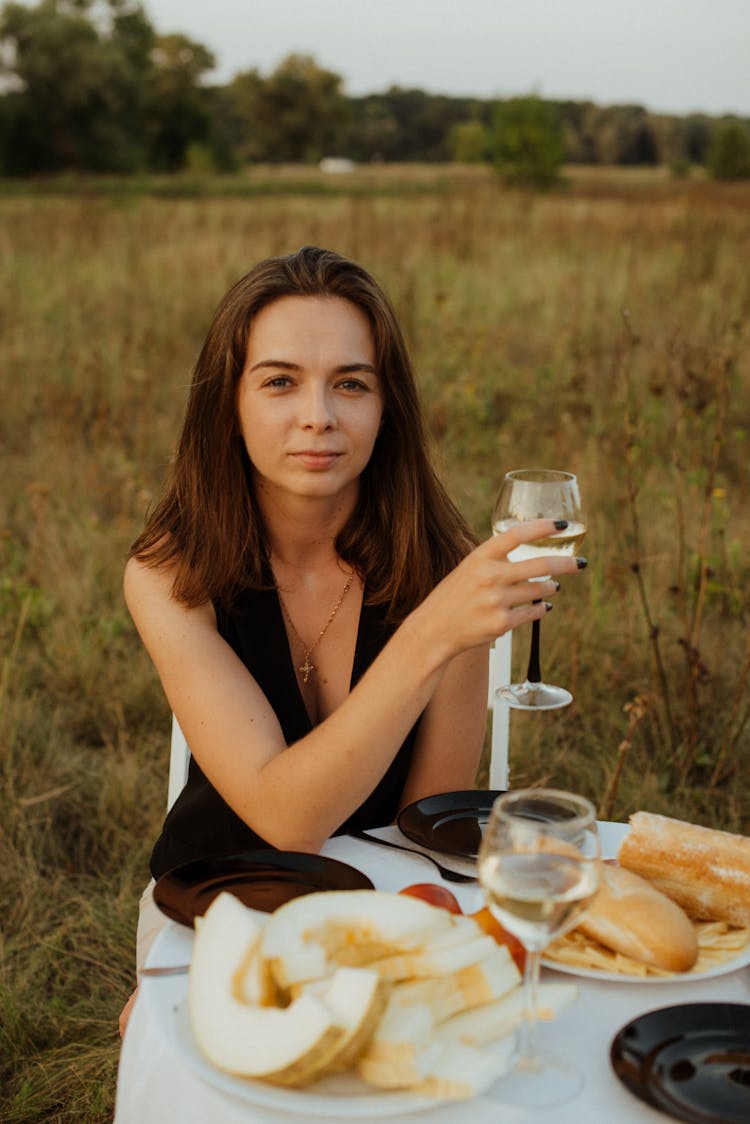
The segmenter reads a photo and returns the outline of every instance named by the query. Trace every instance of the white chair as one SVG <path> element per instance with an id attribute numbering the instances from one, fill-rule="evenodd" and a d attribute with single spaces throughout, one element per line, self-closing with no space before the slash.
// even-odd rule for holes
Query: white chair
<path id="1" fill-rule="evenodd" d="M 167 812 L 171 808 L 177 798 L 187 782 L 190 757 L 190 750 L 184 735 L 176 718 L 173 713 L 172 721 L 170 759 L 168 789 Z"/>
<path id="2" fill-rule="evenodd" d="M 512 634 L 509 632 L 497 640 L 489 655 L 489 675 L 488 708 L 492 713 L 489 773 L 489 788 L 504 790 L 509 787 L 508 745 L 509 741 L 509 708 L 496 694 L 496 688 L 510 682 Z M 169 810 L 187 781 L 190 753 L 186 740 L 177 720 L 173 714 L 172 725 L 167 810 Z"/>
<path id="3" fill-rule="evenodd" d="M 510 708 L 496 693 L 497 689 L 511 682 L 512 631 L 508 631 L 505 635 L 497 639 L 489 654 L 489 670 L 488 709 L 492 715 L 489 770 L 489 789 L 507 790 L 509 786 L 509 752 Z"/>

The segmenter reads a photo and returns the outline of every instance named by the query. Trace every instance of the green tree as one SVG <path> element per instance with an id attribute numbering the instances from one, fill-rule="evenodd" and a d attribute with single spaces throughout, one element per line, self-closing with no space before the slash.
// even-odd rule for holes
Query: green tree
<path id="1" fill-rule="evenodd" d="M 47 171 L 65 167 L 125 170 L 142 162 L 144 154 L 138 115 L 153 33 L 139 5 L 115 0 L 94 6 L 89 0 L 44 0 L 35 7 L 8 2 L 0 13 L 0 41 L 4 60 L 3 75 L 9 92 L 2 100 L 3 169 L 10 172 Z"/>
<path id="2" fill-rule="evenodd" d="M 392 86 L 385 93 L 372 95 L 357 100 L 353 106 L 350 148 L 359 159 L 370 159 L 376 156 L 395 161 L 444 161 L 452 158 L 450 133 L 453 126 L 474 118 L 481 121 L 481 103 L 476 99 L 432 95 L 419 89 Z"/>
<path id="3" fill-rule="evenodd" d="M 348 118 L 348 103 L 342 92 L 341 76 L 318 66 L 311 56 L 293 54 L 286 57 L 268 77 L 264 78 L 254 70 L 236 76 L 227 89 L 220 106 L 228 118 L 220 128 L 235 137 L 240 153 L 246 160 L 277 162 L 315 162 L 327 153 L 337 153 Z"/>
<path id="4" fill-rule="evenodd" d="M 489 137 L 485 127 L 479 120 L 471 120 L 454 124 L 449 130 L 448 141 L 451 157 L 455 161 L 465 163 L 482 163 L 487 158 L 489 150 Z"/>
<path id="5" fill-rule="evenodd" d="M 169 34 L 157 37 L 152 55 L 153 65 L 148 101 L 147 128 L 149 140 L 148 152 L 150 166 L 156 170 L 175 171 L 184 167 L 190 145 L 209 142 L 211 118 L 206 92 L 200 84 L 204 74 L 215 66 L 215 58 L 207 48 L 181 34 Z"/>
<path id="6" fill-rule="evenodd" d="M 708 157 L 708 168 L 714 178 L 727 181 L 750 179 L 750 134 L 747 127 L 740 120 L 726 120 L 719 124 L 715 131 Z"/>
<path id="7" fill-rule="evenodd" d="M 131 0 L 42 0 L 35 6 L 9 2 L 0 11 L 0 56 L 6 92 L 0 99 L 0 170 L 10 175 L 73 169 L 100 171 L 129 171 L 148 166 L 170 171 L 183 165 L 190 144 L 207 140 L 210 125 L 209 94 L 200 84 L 204 73 L 213 66 L 213 58 L 207 49 L 179 34 L 157 37 L 140 4 Z"/>
<path id="8" fill-rule="evenodd" d="M 493 163 L 499 173 L 511 182 L 536 187 L 548 187 L 557 181 L 565 154 L 565 136 L 556 105 L 534 96 L 529 96 L 496 103 L 493 121 L 491 139 Z"/>

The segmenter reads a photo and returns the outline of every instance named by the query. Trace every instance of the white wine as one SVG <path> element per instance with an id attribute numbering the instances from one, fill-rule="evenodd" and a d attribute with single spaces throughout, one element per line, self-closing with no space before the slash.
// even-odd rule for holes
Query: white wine
<path id="1" fill-rule="evenodd" d="M 513 562 L 526 561 L 538 558 L 558 555 L 565 556 L 571 556 L 577 554 L 585 537 L 587 528 L 585 524 L 572 522 L 565 529 L 529 543 L 521 544 L 508 553 L 508 560 Z M 494 524 L 493 530 L 494 534 L 500 534 L 517 525 L 519 521 L 512 519 L 501 519 Z"/>
<path id="2" fill-rule="evenodd" d="M 540 952 L 553 937 L 571 929 L 599 888 L 599 869 L 595 860 L 558 853 L 541 851 L 489 854 L 480 860 L 479 876 L 489 907 L 503 926 L 519 938 L 527 949 Z"/>

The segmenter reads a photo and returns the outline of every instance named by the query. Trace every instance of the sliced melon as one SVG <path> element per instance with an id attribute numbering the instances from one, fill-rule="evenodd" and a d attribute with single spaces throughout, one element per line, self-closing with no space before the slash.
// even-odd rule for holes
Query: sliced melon
<path id="1" fill-rule="evenodd" d="M 470 1046 L 455 1043 L 440 1052 L 429 1065 L 425 1077 L 411 1088 L 413 1092 L 426 1096 L 457 1099 L 473 1097 L 482 1094 L 506 1071 L 514 1048 L 514 1041 L 508 1040 L 501 1049 L 483 1050 Z"/>
<path id="2" fill-rule="evenodd" d="M 415 979 L 446 975 L 457 971 L 476 963 L 493 954 L 498 946 L 491 936 L 481 935 L 469 940 L 465 940 L 447 947 L 433 947 L 428 943 L 416 950 L 397 953 L 372 962 L 370 966 L 376 970 L 384 979 L 397 980 Z"/>
<path id="3" fill-rule="evenodd" d="M 321 1000 L 309 995 L 302 996 L 285 1009 L 247 1005 L 238 994 L 237 975 L 246 962 L 249 950 L 258 943 L 262 929 L 246 908 L 232 895 L 223 893 L 212 902 L 196 934 L 189 978 L 188 998 L 191 1027 L 199 1048 L 212 1063 L 226 1072 L 283 1084 L 295 1084 L 310 1077 L 318 1058 L 325 1058 L 343 1034 L 335 1016 Z"/>
<path id="4" fill-rule="evenodd" d="M 512 1033 L 520 1024 L 523 1018 L 524 1000 L 522 989 L 518 987 L 497 1001 L 469 1009 L 454 1015 L 437 1026 L 434 1033 L 435 1039 L 443 1045 L 461 1044 L 481 1047 L 492 1043 Z M 544 982 L 539 985 L 538 994 L 537 1017 L 541 1019 L 551 1019 L 575 1000 L 578 992 L 577 985 L 570 983 Z"/>
<path id="5" fill-rule="evenodd" d="M 236 997 L 247 1004 L 263 1006 L 287 1006 L 279 992 L 269 962 L 262 956 L 259 938 L 257 943 L 247 950 L 242 962 L 238 967 L 234 975 L 234 987 Z"/>
<path id="6" fill-rule="evenodd" d="M 430 1063 L 441 1051 L 442 1047 L 432 1040 L 433 1018 L 429 1007 L 420 1005 L 402 1006 L 389 1002 L 378 1026 L 357 1062 L 357 1070 L 361 1078 L 369 1084 L 390 1089 L 411 1087 L 424 1079 L 428 1072 Z"/>
<path id="7" fill-rule="evenodd" d="M 338 968 L 332 978 L 313 982 L 302 986 L 303 991 L 321 999 L 332 1012 L 343 1033 L 341 1039 L 333 1044 L 330 1054 L 321 1060 L 316 1077 L 347 1069 L 353 1064 L 366 1047 L 378 1025 L 388 1002 L 389 988 L 376 973 L 365 968 L 345 968 Z"/>
<path id="8" fill-rule="evenodd" d="M 506 947 L 495 945 L 493 952 L 484 959 L 445 976 L 399 982 L 393 987 L 393 1001 L 402 1005 L 420 1004 L 430 1006 L 436 1022 L 441 1022 L 466 1009 L 498 1000 L 517 986 L 520 981 L 520 974 Z"/>
<path id="9" fill-rule="evenodd" d="M 278 984 L 286 989 L 295 983 L 322 978 L 338 965 L 362 965 L 387 955 L 419 948 L 431 935 L 450 928 L 450 913 L 409 896 L 368 890 L 316 892 L 294 899 L 275 910 L 263 932 L 262 952 L 271 962 Z"/>
<path id="10" fill-rule="evenodd" d="M 450 915 L 450 924 L 448 928 L 436 934 L 431 935 L 429 939 L 429 947 L 433 950 L 450 948 L 486 935 L 483 930 L 472 917 L 465 915 Z"/>

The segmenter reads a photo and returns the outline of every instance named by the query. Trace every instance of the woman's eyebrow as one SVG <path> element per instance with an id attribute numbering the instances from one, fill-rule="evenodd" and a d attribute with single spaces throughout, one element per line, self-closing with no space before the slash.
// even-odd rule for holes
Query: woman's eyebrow
<path id="1" fill-rule="evenodd" d="M 248 369 L 249 373 L 264 367 L 270 367 L 279 368 L 287 370 L 300 370 L 299 365 L 288 361 L 277 359 L 269 358 L 258 361 L 254 365 Z"/>
<path id="2" fill-rule="evenodd" d="M 377 375 L 377 370 L 373 365 L 365 361 L 339 365 L 334 369 L 336 374 L 343 374 L 361 371 Z"/>
<path id="3" fill-rule="evenodd" d="M 267 358 L 257 362 L 248 369 L 248 373 L 267 367 L 293 371 L 297 371 L 301 369 L 300 365 L 286 360 Z M 366 360 L 352 363 L 339 365 L 334 368 L 334 374 L 344 374 L 358 372 L 365 372 L 377 375 L 377 369 Z"/>

